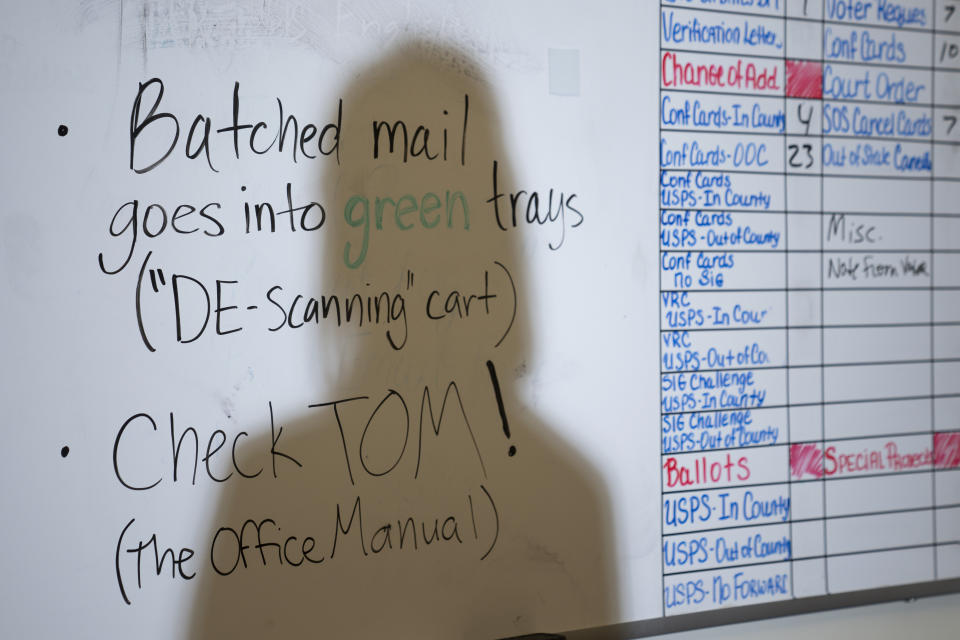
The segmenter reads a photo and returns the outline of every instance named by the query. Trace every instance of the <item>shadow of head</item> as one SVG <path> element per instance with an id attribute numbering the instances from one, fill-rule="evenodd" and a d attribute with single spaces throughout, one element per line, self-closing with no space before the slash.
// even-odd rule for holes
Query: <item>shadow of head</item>
<path id="1" fill-rule="evenodd" d="M 277 307 L 284 310 L 286 345 L 303 345 L 316 357 L 300 404 L 268 403 L 270 420 L 241 441 L 237 474 L 224 483 L 207 534 L 191 624 L 193 637 L 395 637 L 495 637 L 546 628 L 574 628 L 618 621 L 612 524 L 606 493 L 598 472 L 556 431 L 539 420 L 531 398 L 550 396 L 532 377 L 536 291 L 525 264 L 530 253 L 545 247 L 523 221 L 531 195 L 516 193 L 495 96 L 480 67 L 455 48 L 415 39 L 364 66 L 344 89 L 337 163 L 327 163 L 314 198 L 326 214 L 313 272 L 298 278 L 305 291 L 274 290 Z M 557 208 L 543 193 L 536 206 Z"/>

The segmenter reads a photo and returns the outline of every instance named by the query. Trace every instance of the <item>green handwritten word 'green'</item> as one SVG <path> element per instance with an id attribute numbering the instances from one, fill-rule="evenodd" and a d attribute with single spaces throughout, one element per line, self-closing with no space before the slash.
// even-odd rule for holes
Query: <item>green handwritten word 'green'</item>
<path id="1" fill-rule="evenodd" d="M 388 219 L 392 217 L 397 228 L 403 231 L 410 230 L 417 226 L 417 220 L 422 228 L 429 229 L 437 227 L 440 223 L 444 211 L 446 215 L 446 228 L 453 228 L 455 211 L 458 203 L 462 213 L 464 230 L 469 230 L 469 206 L 463 192 L 446 190 L 444 200 L 434 193 L 427 192 L 418 201 L 413 195 L 404 195 L 395 200 L 388 197 L 375 197 L 373 217 L 376 230 L 383 230 L 385 214 Z M 346 241 L 344 249 L 344 262 L 348 268 L 357 268 L 365 261 L 369 245 L 371 221 L 370 200 L 363 195 L 354 195 L 347 202 L 344 209 L 344 218 L 348 225 L 355 228 L 362 228 L 362 240 L 359 251 L 355 258 L 351 258 L 352 248 L 351 241 Z"/>

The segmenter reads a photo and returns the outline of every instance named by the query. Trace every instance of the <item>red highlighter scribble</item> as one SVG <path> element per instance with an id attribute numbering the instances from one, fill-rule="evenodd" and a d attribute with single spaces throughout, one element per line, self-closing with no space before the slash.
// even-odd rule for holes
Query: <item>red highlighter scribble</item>
<path id="1" fill-rule="evenodd" d="M 943 469 L 955 468 L 960 466 L 960 433 L 934 433 L 934 463 L 936 468 Z"/>
<path id="2" fill-rule="evenodd" d="M 799 98 L 822 99 L 822 65 L 818 62 L 814 62 L 795 60 L 785 60 L 786 82 L 786 97 Z"/>
<path id="3" fill-rule="evenodd" d="M 791 474 L 793 478 L 801 479 L 808 474 L 815 478 L 819 478 L 823 476 L 823 460 L 819 446 L 815 443 L 798 443 L 790 445 L 790 460 Z"/>

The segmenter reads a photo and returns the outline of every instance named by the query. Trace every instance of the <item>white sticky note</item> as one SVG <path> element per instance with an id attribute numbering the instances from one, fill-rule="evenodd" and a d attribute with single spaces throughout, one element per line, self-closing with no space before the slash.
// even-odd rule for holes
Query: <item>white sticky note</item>
<path id="1" fill-rule="evenodd" d="M 580 96 L 580 74 L 579 63 L 580 53 L 578 49 L 556 49 L 550 48 L 548 52 L 549 84 L 549 91 L 551 95 L 566 96 Z"/>

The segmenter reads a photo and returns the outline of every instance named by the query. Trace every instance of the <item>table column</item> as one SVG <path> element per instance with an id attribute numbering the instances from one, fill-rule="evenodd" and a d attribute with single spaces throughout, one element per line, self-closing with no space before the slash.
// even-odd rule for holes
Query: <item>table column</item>
<path id="1" fill-rule="evenodd" d="M 661 436 L 664 615 L 790 598 L 790 502 L 786 418 L 786 227 L 784 195 L 784 24 L 782 3 L 766 8 L 695 10 L 664 1 L 661 11 L 660 178 Z"/>
<path id="2" fill-rule="evenodd" d="M 960 578 L 960 430 L 960 298 L 960 12 L 960 2 L 937 0 L 933 51 L 934 69 L 934 110 L 933 253 L 933 296 L 934 398 L 935 501 L 936 573 L 938 578 Z"/>
<path id="3" fill-rule="evenodd" d="M 822 2 L 818 0 L 787 3 L 785 112 L 787 125 L 785 153 L 785 191 L 787 227 L 788 389 L 788 424 L 791 461 L 798 468 L 791 475 L 791 521 L 793 593 L 795 597 L 822 595 L 826 592 L 823 475 L 805 473 L 808 465 L 818 465 L 822 459 L 823 422 L 822 301 L 821 241 L 822 227 L 822 165 L 821 161 L 822 111 Z"/>
<path id="4" fill-rule="evenodd" d="M 931 314 L 932 302 L 931 204 L 933 74 L 931 68 L 933 5 L 923 1 L 910 3 L 911 11 L 895 14 L 871 5 L 858 12 L 845 3 L 825 3 L 823 33 L 823 316 L 823 462 L 828 592 L 835 592 L 934 579 L 933 531 Z"/>

